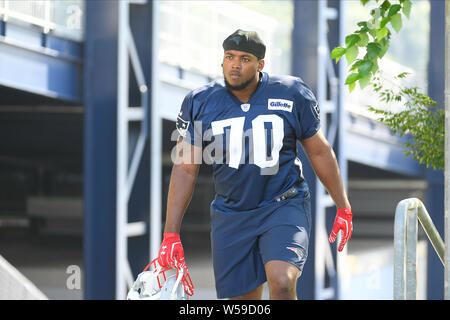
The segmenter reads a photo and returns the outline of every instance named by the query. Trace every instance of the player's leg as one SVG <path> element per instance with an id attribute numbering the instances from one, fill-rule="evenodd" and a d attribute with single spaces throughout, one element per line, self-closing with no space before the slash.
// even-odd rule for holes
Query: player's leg
<path id="1" fill-rule="evenodd" d="M 266 276 L 263 262 L 261 258 L 258 243 L 258 230 L 257 230 L 260 220 L 250 219 L 248 214 L 244 213 L 224 213 L 211 210 L 211 243 L 213 262 L 214 274 L 217 296 L 220 299 L 227 298 L 252 300 L 261 298 L 262 289 L 261 285 L 266 281 Z M 256 214 L 251 217 L 260 217 Z"/>
<path id="2" fill-rule="evenodd" d="M 263 284 L 253 290 L 244 294 L 230 298 L 228 299 L 231 300 L 261 300 L 262 296 L 263 288 Z"/>
<path id="3" fill-rule="evenodd" d="M 271 300 L 297 300 L 296 286 L 297 288 L 297 281 L 300 275 L 300 271 L 297 266 L 287 262 L 279 260 L 270 260 L 265 265 L 266 275 L 267 277 Z"/>
<path id="4" fill-rule="evenodd" d="M 259 243 L 260 251 L 265 267 L 266 276 L 269 286 L 271 299 L 297 299 L 296 293 L 297 283 L 302 271 L 308 255 L 309 233 L 310 223 L 309 212 L 309 201 L 300 199 L 293 199 L 278 208 L 267 223 L 269 224 L 268 229 L 260 236 Z"/>

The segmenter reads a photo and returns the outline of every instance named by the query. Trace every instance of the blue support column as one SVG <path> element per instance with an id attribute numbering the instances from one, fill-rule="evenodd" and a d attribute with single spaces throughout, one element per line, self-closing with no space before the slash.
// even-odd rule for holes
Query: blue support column
<path id="1" fill-rule="evenodd" d="M 294 1 L 294 25 L 292 33 L 292 75 L 299 76 L 310 86 L 314 93 L 317 93 L 317 59 L 318 29 L 317 24 L 318 8 L 317 1 L 314 0 L 310 1 Z M 299 299 L 310 300 L 315 299 L 314 289 L 315 287 L 315 240 L 315 229 L 311 228 L 308 257 L 307 261 L 298 284 L 297 293 Z M 315 190 L 315 185 L 316 181 L 315 174 L 311 166 L 307 157 L 298 143 L 299 155 L 303 165 L 303 174 L 309 186 L 310 190 Z M 312 191 L 311 203 L 312 219 L 312 225 L 315 226 L 315 195 Z"/>
<path id="2" fill-rule="evenodd" d="M 329 61 L 328 53 L 323 54 L 323 50 L 331 49 L 340 43 L 340 12 L 341 4 L 339 0 L 329 0 L 324 2 L 312 1 L 294 1 L 294 17 L 292 74 L 301 77 L 311 88 L 316 95 L 320 104 L 331 106 L 320 114 L 323 118 L 322 127 L 334 150 L 339 159 L 341 155 L 339 145 L 340 126 L 339 119 L 340 108 L 339 103 L 339 88 L 335 86 L 335 77 L 339 78 L 339 68 Z M 312 229 L 307 263 L 297 289 L 300 299 L 335 299 L 339 298 L 337 266 L 338 262 L 336 254 L 335 245 L 330 246 L 327 240 L 335 218 L 335 206 L 329 202 L 330 198 L 319 183 L 308 159 L 301 148 L 299 148 L 304 174 L 310 188 L 312 196 Z M 331 250 L 330 256 L 325 250 Z M 333 138 L 334 133 L 337 138 Z"/>
<path id="3" fill-rule="evenodd" d="M 116 133 L 117 93 L 117 33 L 118 5 L 116 1 L 102 0 L 95 1 L 86 1 L 86 17 L 84 73 L 85 77 L 84 88 L 85 113 L 84 126 L 84 255 L 84 270 L 85 274 L 84 299 L 115 299 L 115 243 L 116 181 Z"/>
<path id="4" fill-rule="evenodd" d="M 445 1 L 430 1 L 430 30 L 429 53 L 428 78 L 428 95 L 437 102 L 439 106 L 444 107 L 445 73 L 444 74 L 445 56 Z M 428 185 L 427 194 L 426 206 L 432 220 L 444 240 L 444 177 L 442 171 L 435 171 L 431 169 L 426 169 L 426 177 Z M 427 294 L 427 298 L 433 300 L 444 298 L 444 267 L 435 252 L 431 244 L 428 242 Z"/>

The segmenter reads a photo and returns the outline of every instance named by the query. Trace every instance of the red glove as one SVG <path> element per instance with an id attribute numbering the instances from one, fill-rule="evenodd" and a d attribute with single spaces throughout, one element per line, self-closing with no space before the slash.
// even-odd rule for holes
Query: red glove
<path id="1" fill-rule="evenodd" d="M 160 247 L 158 258 L 158 262 L 161 267 L 171 267 L 182 268 L 186 269 L 186 267 L 183 248 L 181 243 L 179 233 L 164 233 L 164 238 L 162 243 Z"/>
<path id="2" fill-rule="evenodd" d="M 344 208 L 340 209 L 337 209 L 337 212 L 332 231 L 329 237 L 329 242 L 334 243 L 337 235 L 340 230 L 342 230 L 343 234 L 338 250 L 340 252 L 342 251 L 346 243 L 350 240 L 353 228 L 352 223 L 352 215 L 351 208 Z"/>

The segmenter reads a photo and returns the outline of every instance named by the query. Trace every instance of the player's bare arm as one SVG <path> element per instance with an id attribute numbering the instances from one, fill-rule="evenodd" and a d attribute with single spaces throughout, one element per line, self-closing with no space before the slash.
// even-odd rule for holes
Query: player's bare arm
<path id="1" fill-rule="evenodd" d="M 315 135 L 307 139 L 302 140 L 301 143 L 316 174 L 329 193 L 338 208 L 348 208 L 350 205 L 344 188 L 335 154 L 333 150 L 323 134 L 321 129 Z"/>
<path id="2" fill-rule="evenodd" d="M 176 147 L 177 152 L 172 171 L 168 195 L 166 221 L 163 240 L 157 258 L 150 262 L 144 270 L 137 278 L 126 298 L 130 300 L 139 299 L 185 299 L 187 295 L 193 295 L 193 284 L 189 275 L 180 238 L 180 232 L 181 222 L 192 197 L 193 192 L 199 169 L 199 165 L 194 160 L 200 151 L 201 154 L 201 148 L 192 146 L 181 137 L 179 137 Z M 161 273 L 164 278 L 164 285 L 175 286 L 172 290 L 164 289 L 160 279 Z M 178 269 L 175 273 L 169 273 L 173 269 Z"/>
<path id="3" fill-rule="evenodd" d="M 337 207 L 337 212 L 333 227 L 328 240 L 332 243 L 336 240 L 337 235 L 341 230 L 343 235 L 337 251 L 342 251 L 347 242 L 350 240 L 353 228 L 351 207 L 344 188 L 335 154 L 333 150 L 320 129 L 315 135 L 307 139 L 302 140 L 302 145 L 316 174 L 334 201 Z"/>
<path id="4" fill-rule="evenodd" d="M 171 176 L 169 187 L 166 217 L 166 222 L 164 232 L 167 233 L 179 233 L 183 216 L 191 200 L 200 165 L 195 163 L 194 158 L 196 153 L 201 152 L 201 148 L 191 145 L 180 137 L 177 143 L 177 158 L 173 166 Z"/>

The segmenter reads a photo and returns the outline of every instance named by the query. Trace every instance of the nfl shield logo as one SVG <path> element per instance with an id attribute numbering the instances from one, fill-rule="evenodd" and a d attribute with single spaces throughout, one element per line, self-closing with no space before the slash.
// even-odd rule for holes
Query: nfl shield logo
<path id="1" fill-rule="evenodd" d="M 241 109 L 245 112 L 247 112 L 250 108 L 250 104 L 241 104 Z"/>

